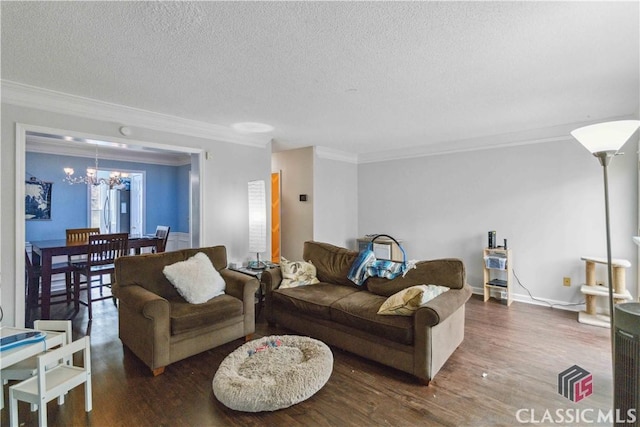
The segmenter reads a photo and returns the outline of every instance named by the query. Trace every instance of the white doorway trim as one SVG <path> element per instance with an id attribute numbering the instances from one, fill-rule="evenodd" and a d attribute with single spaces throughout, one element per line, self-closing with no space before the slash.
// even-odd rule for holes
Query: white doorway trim
<path id="1" fill-rule="evenodd" d="M 24 219 L 25 205 L 26 144 L 27 132 L 66 136 L 81 139 L 89 139 L 107 142 L 119 147 L 136 146 L 167 151 L 172 151 L 190 154 L 192 159 L 192 178 L 190 202 L 190 233 L 193 246 L 200 244 L 204 230 L 202 220 L 204 218 L 202 198 L 204 193 L 204 182 L 202 175 L 204 168 L 203 149 L 151 142 L 91 134 L 81 132 L 47 127 L 16 122 L 15 135 L 16 141 L 15 168 L 16 196 L 15 204 L 16 208 L 15 215 L 15 240 L 16 244 L 15 251 L 15 302 L 14 323 L 18 328 L 25 325 L 25 299 L 24 294 L 25 284 L 24 280 L 25 262 L 21 254 L 25 251 L 25 223 Z"/>

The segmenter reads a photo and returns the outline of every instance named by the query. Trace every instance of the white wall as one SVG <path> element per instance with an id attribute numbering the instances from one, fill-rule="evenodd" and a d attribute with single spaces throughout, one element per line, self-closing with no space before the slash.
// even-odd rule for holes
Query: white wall
<path id="1" fill-rule="evenodd" d="M 249 258 L 248 247 L 248 217 L 247 182 L 256 179 L 270 180 L 270 169 L 271 147 L 260 148 L 150 130 L 132 126 L 132 140 L 191 147 L 208 151 L 211 155 L 210 160 L 205 161 L 202 182 L 203 192 L 202 209 L 203 213 L 202 246 L 222 244 L 227 246 L 229 260 L 245 260 Z M 16 185 L 15 168 L 15 123 L 20 123 L 47 127 L 122 139 L 118 131 L 121 124 L 113 122 L 47 112 L 30 108 L 19 107 L 2 103 L 1 154 L 1 170 L 0 175 L 2 186 L 0 197 L 2 209 L 2 220 L 0 224 L 1 260 L 2 281 L 0 285 L 4 315 L 3 325 L 13 325 L 16 317 L 15 305 L 17 280 L 23 272 L 16 272 L 16 247 L 15 230 L 17 222 L 25 220 L 15 216 Z"/>
<path id="2" fill-rule="evenodd" d="M 273 153 L 271 160 L 271 172 L 281 172 L 281 256 L 291 260 L 302 260 L 303 242 L 313 239 L 314 225 L 314 205 L 315 201 L 314 190 L 314 151 L 312 146 L 304 148 Z M 299 194 L 307 194 L 307 202 L 299 201 Z"/>
<path id="3" fill-rule="evenodd" d="M 602 168 L 597 160 L 577 142 L 568 137 L 565 141 L 358 165 L 358 229 L 360 235 L 384 231 L 404 240 L 404 246 L 410 259 L 429 259 L 445 257 L 463 258 L 466 266 L 468 283 L 479 290 L 482 285 L 482 250 L 487 244 L 487 231 L 496 229 L 499 245 L 505 237 L 513 253 L 515 273 L 535 297 L 557 302 L 579 302 L 584 300 L 578 289 L 585 279 L 583 255 L 606 257 Z M 627 154 L 613 159 L 609 168 L 612 244 L 613 258 L 626 258 L 634 265 L 627 273 L 627 287 L 635 296 L 637 272 L 637 250 L 630 237 L 636 233 L 638 213 L 638 140 L 628 142 L 623 149 Z M 513 289 L 516 299 L 529 300 L 526 291 L 516 283 Z M 563 276 L 572 277 L 572 287 L 562 287 Z M 606 284 L 606 269 L 602 267 L 598 274 Z"/>
<path id="4" fill-rule="evenodd" d="M 356 238 L 358 237 L 357 216 L 358 195 L 357 176 L 357 164 L 329 159 L 316 156 L 314 167 L 314 192 L 315 198 L 314 209 L 313 240 L 325 242 L 355 250 L 357 249 Z"/>

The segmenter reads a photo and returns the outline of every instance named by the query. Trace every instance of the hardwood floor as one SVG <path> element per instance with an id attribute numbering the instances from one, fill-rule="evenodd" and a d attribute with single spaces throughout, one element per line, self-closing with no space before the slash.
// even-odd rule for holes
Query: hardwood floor
<path id="1" fill-rule="evenodd" d="M 47 405 L 49 424 L 53 426 L 245 426 L 255 425 L 286 426 L 467 426 L 518 425 L 520 421 L 541 425 L 569 425 L 568 418 L 558 424 L 557 411 L 567 415 L 581 413 L 582 421 L 597 420 L 598 409 L 607 413 L 612 405 L 612 382 L 609 330 L 577 323 L 577 313 L 514 302 L 509 308 L 493 300 L 485 303 L 476 295 L 467 303 L 465 340 L 428 387 L 422 386 L 409 375 L 334 348 L 334 370 L 327 384 L 311 398 L 289 408 L 273 412 L 251 414 L 230 410 L 216 400 L 211 385 L 213 376 L 224 357 L 243 343 L 241 339 L 168 366 L 164 374 L 153 378 L 147 367 L 121 345 L 117 330 L 117 312 L 110 300 L 94 303 L 94 318 L 90 333 L 92 344 L 93 412 L 85 414 L 82 386 L 72 391 L 61 407 L 54 401 Z M 593 394 L 576 404 L 557 393 L 557 375 L 575 363 L 593 374 Z M 37 425 L 37 413 L 31 413 L 27 404 L 20 404 L 19 419 L 22 426 Z M 86 309 L 74 319 L 74 339 L 87 332 Z M 261 317 L 257 325 L 257 336 L 288 333 L 285 329 L 271 328 Z M 54 316 L 64 317 L 69 313 L 64 305 L 53 307 Z M 4 402 L 0 423 L 8 426 L 8 401 Z"/>

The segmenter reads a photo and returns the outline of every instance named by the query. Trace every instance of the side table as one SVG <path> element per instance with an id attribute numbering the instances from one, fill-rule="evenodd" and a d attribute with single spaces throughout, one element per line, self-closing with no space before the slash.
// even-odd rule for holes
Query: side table
<path id="1" fill-rule="evenodd" d="M 261 278 L 262 272 L 265 270 L 257 270 L 251 269 L 247 267 L 239 267 L 235 268 L 229 267 L 229 269 L 235 271 L 254 277 L 258 280 L 259 284 L 258 291 L 257 290 L 258 296 L 258 306 L 256 312 L 256 319 L 258 318 L 261 312 L 264 301 L 264 295 L 262 287 Z"/>

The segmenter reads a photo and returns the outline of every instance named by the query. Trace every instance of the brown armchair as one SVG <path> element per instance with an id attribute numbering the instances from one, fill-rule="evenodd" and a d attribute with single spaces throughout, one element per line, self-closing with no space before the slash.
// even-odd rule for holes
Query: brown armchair
<path id="1" fill-rule="evenodd" d="M 259 286 L 258 279 L 227 269 L 226 247 L 222 246 L 210 247 L 142 255 L 119 257 L 115 263 L 115 282 L 112 289 L 119 302 L 119 336 L 123 344 L 127 347 L 151 369 L 154 375 L 161 375 L 167 365 L 242 337 L 248 338 L 255 330 L 255 293 Z M 182 298 L 163 273 L 164 267 L 189 258 L 199 252 L 205 253 L 226 282 L 225 294 L 214 298 L 202 304 L 190 304 Z"/>

